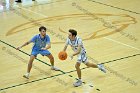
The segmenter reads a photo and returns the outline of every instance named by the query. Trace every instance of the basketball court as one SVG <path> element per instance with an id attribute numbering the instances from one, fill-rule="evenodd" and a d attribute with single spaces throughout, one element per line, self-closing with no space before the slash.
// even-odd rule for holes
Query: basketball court
<path id="1" fill-rule="evenodd" d="M 139 72 L 140 60 L 140 31 L 139 33 L 140 25 L 140 0 L 121 0 L 117 1 L 111 0 L 38 0 L 34 1 L 30 0 L 23 0 L 22 3 L 17 3 L 13 0 L 0 0 L 0 82 L 0 93 L 133 93 L 140 93 L 140 76 Z M 72 28 L 78 31 L 78 36 L 82 38 L 90 62 L 93 62 L 97 64 L 102 63 L 105 67 L 107 69 L 107 73 L 103 73 L 97 69 L 92 68 L 88 68 L 83 64 L 81 65 L 82 73 L 82 78 L 83 82 L 82 86 L 74 87 L 73 84 L 77 78 L 77 74 L 75 68 L 76 57 L 72 60 L 70 60 L 69 55 L 73 53 L 73 52 L 69 46 L 67 50 L 68 58 L 63 61 L 59 60 L 58 55 L 59 52 L 62 51 L 65 44 L 65 41 L 68 35 L 68 30 Z M 48 58 L 40 55 L 34 60 L 34 64 L 32 68 L 31 73 L 30 79 L 26 79 L 22 77 L 26 72 L 30 53 L 31 53 L 32 45 L 33 44 L 23 47 L 19 52 L 16 48 L 32 38 L 35 35 L 39 33 L 38 28 L 42 25 L 48 28 L 47 33 L 50 37 L 52 46 L 49 50 L 53 55 L 55 59 L 55 66 L 59 67 L 62 71 L 52 71 L 50 68 L 50 63 Z"/>

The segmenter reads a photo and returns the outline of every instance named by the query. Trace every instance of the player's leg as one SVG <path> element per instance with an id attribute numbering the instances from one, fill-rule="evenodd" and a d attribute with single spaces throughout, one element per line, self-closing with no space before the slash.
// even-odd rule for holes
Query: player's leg
<path id="1" fill-rule="evenodd" d="M 104 71 L 102 72 L 106 73 L 106 70 L 102 64 L 97 64 L 99 65 L 92 63 L 88 62 L 88 57 L 87 59 L 86 53 L 83 53 L 79 55 L 78 59 L 82 61 L 86 66 L 95 68 L 99 68 L 99 70 Z"/>
<path id="2" fill-rule="evenodd" d="M 33 48 L 31 54 L 30 58 L 27 69 L 27 73 L 24 75 L 22 76 L 28 79 L 29 77 L 32 66 L 34 60 L 39 53 L 40 52 L 34 49 Z"/>
<path id="3" fill-rule="evenodd" d="M 54 67 L 54 56 L 53 58 L 52 54 L 48 54 L 50 55 L 46 55 L 49 59 L 52 67 L 53 65 Z"/>
<path id="4" fill-rule="evenodd" d="M 35 58 L 35 56 L 33 55 L 31 55 L 30 58 L 27 69 L 27 73 L 24 75 L 22 76 L 28 79 L 29 77 L 32 66 L 33 62 Z"/>
<path id="5" fill-rule="evenodd" d="M 81 74 L 80 64 L 85 61 L 86 63 L 87 59 L 85 53 L 81 53 L 78 55 L 77 64 L 76 62 L 75 66 L 79 80 L 78 78 L 78 81 L 73 84 L 75 87 L 81 86 L 82 85 Z"/>
<path id="6" fill-rule="evenodd" d="M 35 56 L 33 55 L 31 55 L 30 58 L 28 65 L 27 73 L 30 73 L 34 59 L 35 59 Z"/>
<path id="7" fill-rule="evenodd" d="M 79 79 L 81 79 L 81 74 L 80 63 L 77 62 L 75 65 L 75 66 L 77 73 Z"/>
<path id="8" fill-rule="evenodd" d="M 50 59 L 51 66 L 52 64 L 51 68 L 52 70 L 59 71 L 60 69 L 54 66 L 54 58 L 52 54 L 46 56 Z"/>
<path id="9" fill-rule="evenodd" d="M 93 63 L 87 62 L 85 65 L 89 67 L 98 68 L 98 66 L 97 65 Z"/>
<path id="10" fill-rule="evenodd" d="M 77 62 L 75 65 L 76 71 L 77 71 L 78 79 L 73 85 L 76 87 L 83 85 L 82 84 L 81 75 L 81 71 L 80 66 L 81 62 Z"/>
<path id="11" fill-rule="evenodd" d="M 97 68 L 105 73 L 106 73 L 106 69 L 104 68 L 103 64 L 99 64 L 97 65 L 93 63 L 87 62 L 84 64 L 89 67 Z"/>
<path id="12" fill-rule="evenodd" d="M 52 54 L 47 50 L 43 50 L 39 52 L 41 53 L 40 54 L 48 57 L 50 61 L 51 65 L 51 69 L 54 70 L 59 71 L 60 69 L 56 67 L 54 67 L 54 58 Z"/>

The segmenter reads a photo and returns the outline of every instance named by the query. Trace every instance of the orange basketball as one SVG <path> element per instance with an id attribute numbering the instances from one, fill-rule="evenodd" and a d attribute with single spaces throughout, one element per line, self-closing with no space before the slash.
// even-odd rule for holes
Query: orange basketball
<path id="1" fill-rule="evenodd" d="M 62 52 L 59 52 L 58 56 L 60 60 L 66 60 L 67 58 L 67 53 L 64 51 L 60 51 Z"/>

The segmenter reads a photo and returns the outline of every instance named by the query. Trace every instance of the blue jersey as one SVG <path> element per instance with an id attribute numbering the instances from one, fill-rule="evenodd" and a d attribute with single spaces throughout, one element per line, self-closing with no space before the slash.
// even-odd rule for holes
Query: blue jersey
<path id="1" fill-rule="evenodd" d="M 41 48 L 45 48 L 46 46 L 46 44 L 50 44 L 50 38 L 47 34 L 44 38 L 41 38 L 40 34 L 36 35 L 29 41 L 34 43 L 33 48 L 33 49 L 37 50 L 41 50 Z"/>

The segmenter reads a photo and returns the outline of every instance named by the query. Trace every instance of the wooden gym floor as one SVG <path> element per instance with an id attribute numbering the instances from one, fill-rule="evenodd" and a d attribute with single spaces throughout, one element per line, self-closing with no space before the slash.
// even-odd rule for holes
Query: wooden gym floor
<path id="1" fill-rule="evenodd" d="M 14 0 L 0 0 L 0 82 L 0 93 L 133 93 L 140 93 L 140 72 L 139 74 L 140 66 L 140 31 L 139 33 L 140 25 L 140 1 L 138 0 L 75 0 L 37 0 L 33 2 L 30 0 L 25 0 L 20 4 L 15 3 Z M 81 65 L 82 71 L 82 78 L 83 82 L 82 86 L 78 87 L 73 87 L 73 82 L 75 82 L 77 77 L 74 65 L 76 61 L 76 57 L 72 60 L 68 59 L 64 61 L 60 61 L 57 56 L 58 56 L 59 51 L 63 50 L 65 39 L 67 36 L 67 31 L 71 28 L 75 28 L 78 32 L 78 36 L 80 36 L 83 40 L 84 45 L 87 51 L 88 56 L 90 62 L 99 63 L 104 63 L 108 73 L 105 74 L 98 70 L 99 69 L 88 68 L 83 64 Z M 27 80 L 21 76 L 26 73 L 27 64 L 29 59 L 29 55 L 31 51 L 32 44 L 27 46 L 18 51 L 14 49 L 19 46 L 25 42 L 29 40 L 36 34 L 38 34 L 38 28 L 41 24 L 49 28 L 47 34 L 51 37 L 52 47 L 50 50 L 55 58 L 55 65 L 61 69 L 61 71 L 50 71 L 50 64 L 48 59 L 39 55 L 35 61 L 32 69 L 30 78 L 31 79 Z M 70 55 L 72 51 L 69 46 L 67 53 Z"/>

